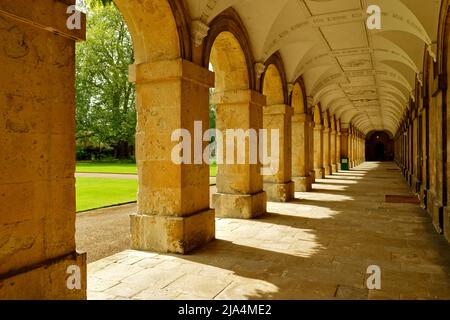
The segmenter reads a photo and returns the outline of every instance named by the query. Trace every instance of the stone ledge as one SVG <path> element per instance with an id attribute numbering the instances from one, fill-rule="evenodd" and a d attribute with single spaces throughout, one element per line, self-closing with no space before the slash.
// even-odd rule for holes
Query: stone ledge
<path id="1" fill-rule="evenodd" d="M 166 253 L 171 253 L 186 254 L 193 250 L 202 246 L 215 239 L 215 217 L 214 210 L 208 210 L 186 217 L 160 216 L 155 216 L 135 214 L 130 216 L 131 220 L 131 225 L 132 249 L 146 251 L 154 251 Z"/>
<path id="2" fill-rule="evenodd" d="M 289 202 L 295 198 L 294 192 L 295 194 L 295 185 L 293 181 L 286 183 L 278 183 L 264 182 L 264 190 L 267 195 L 267 200 L 273 202 Z"/>
<path id="3" fill-rule="evenodd" d="M 133 64 L 129 66 L 129 81 L 136 84 L 145 84 L 147 83 L 178 80 L 184 80 L 196 83 L 201 86 L 208 88 L 214 87 L 215 79 L 214 73 L 202 67 L 184 59 L 173 59 L 147 63 L 137 64 Z"/>
<path id="4" fill-rule="evenodd" d="M 266 213 L 266 207 L 267 197 L 266 192 L 261 192 L 256 194 L 250 195 L 246 195 L 228 194 L 218 193 L 213 195 L 213 201 L 216 212 L 216 217 L 226 218 L 249 219 L 256 218 Z"/>
<path id="5" fill-rule="evenodd" d="M 86 300 L 87 281 L 86 254 L 80 254 L 74 251 L 73 253 L 53 259 L 45 261 L 37 265 L 15 271 L 5 275 L 0 275 L 0 300 Z M 67 276 L 68 278 L 67 268 L 72 265 L 80 266 L 81 276 L 81 290 L 71 290 L 67 288 Z"/>
<path id="6" fill-rule="evenodd" d="M 211 102 L 216 105 L 239 104 L 244 104 L 251 103 L 258 106 L 263 107 L 266 105 L 266 97 L 260 93 L 256 91 L 252 90 L 229 90 L 222 92 L 216 92 L 211 95 Z"/>

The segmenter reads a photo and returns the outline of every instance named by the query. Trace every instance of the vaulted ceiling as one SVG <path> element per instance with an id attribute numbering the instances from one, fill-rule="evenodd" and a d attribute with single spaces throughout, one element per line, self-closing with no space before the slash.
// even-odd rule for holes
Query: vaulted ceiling
<path id="1" fill-rule="evenodd" d="M 249 35 L 254 55 L 257 61 L 263 62 L 275 52 L 279 51 L 284 61 L 288 81 L 293 82 L 300 76 L 304 78 L 308 98 L 311 104 L 321 103 L 322 108 L 337 116 L 345 124 L 352 123 L 365 133 L 375 130 L 385 130 L 395 134 L 402 116 L 410 98 L 414 96 L 415 80 L 421 78 L 424 54 L 435 56 L 440 0 L 240 0 L 187 0 L 192 20 L 200 20 L 207 24 L 223 11 L 231 7 L 237 11 L 246 27 Z M 368 5 L 379 5 L 382 15 L 382 30 L 368 30 L 366 26 Z"/>

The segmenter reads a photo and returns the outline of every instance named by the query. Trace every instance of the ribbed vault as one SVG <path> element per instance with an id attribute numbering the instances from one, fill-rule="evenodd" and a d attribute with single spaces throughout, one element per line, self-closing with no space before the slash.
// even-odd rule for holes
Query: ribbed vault
<path id="1" fill-rule="evenodd" d="M 321 103 L 323 113 L 327 111 L 341 120 L 343 126 L 350 124 L 357 126 L 364 134 L 373 131 L 386 131 L 395 134 L 409 101 L 415 97 L 415 80 L 423 81 L 421 71 L 425 53 L 435 57 L 440 0 L 427 0 L 427 5 L 421 0 L 306 0 L 187 0 L 191 18 L 208 24 L 223 11 L 231 7 L 238 13 L 247 30 L 256 62 L 263 63 L 276 52 L 280 54 L 284 63 L 287 80 L 292 83 L 301 76 L 304 80 L 309 103 L 314 104 Z M 368 30 L 366 26 L 368 5 L 377 5 L 381 8 L 382 18 L 382 30 Z"/>

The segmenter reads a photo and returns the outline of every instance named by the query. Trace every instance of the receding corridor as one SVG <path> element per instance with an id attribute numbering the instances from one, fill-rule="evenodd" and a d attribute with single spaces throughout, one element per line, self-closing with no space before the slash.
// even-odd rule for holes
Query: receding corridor
<path id="1" fill-rule="evenodd" d="M 186 256 L 160 254 L 128 250 L 88 265 L 88 299 L 313 299 L 450 299 L 450 251 L 444 238 L 436 233 L 427 212 L 420 208 L 418 204 L 386 203 L 386 196 L 413 196 L 395 163 L 363 163 L 350 171 L 342 171 L 322 180 L 317 180 L 312 193 L 296 193 L 296 200 L 289 203 L 268 203 L 268 213 L 258 220 L 216 219 L 216 236 L 217 240 Z M 382 290 L 370 291 L 366 288 L 367 268 L 372 265 L 380 266 L 382 273 Z"/>

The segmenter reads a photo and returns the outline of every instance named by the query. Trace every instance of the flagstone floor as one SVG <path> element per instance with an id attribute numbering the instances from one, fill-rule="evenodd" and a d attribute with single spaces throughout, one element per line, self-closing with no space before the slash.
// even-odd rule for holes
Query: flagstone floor
<path id="1" fill-rule="evenodd" d="M 217 219 L 217 240 L 187 256 L 183 256 L 126 250 L 88 265 L 88 299 L 450 299 L 450 245 L 434 231 L 431 220 L 425 211 L 415 204 L 392 204 L 385 201 L 385 195 L 410 195 L 409 189 L 393 163 L 366 163 L 348 172 L 341 172 L 317 182 L 312 193 L 296 193 L 297 200 L 286 204 L 268 203 L 268 214 L 259 219 L 249 220 Z M 366 283 L 369 276 L 366 270 L 373 265 L 381 268 L 381 290 L 367 290 Z"/>

